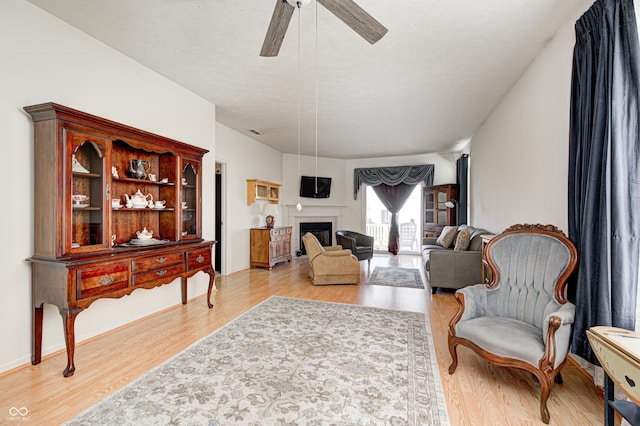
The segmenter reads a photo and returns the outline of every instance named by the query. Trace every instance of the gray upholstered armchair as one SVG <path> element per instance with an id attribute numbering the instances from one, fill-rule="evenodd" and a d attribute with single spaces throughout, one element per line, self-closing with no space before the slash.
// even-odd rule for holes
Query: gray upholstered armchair
<path id="1" fill-rule="evenodd" d="M 474 285 L 457 291 L 455 295 L 459 308 L 450 323 L 448 340 L 452 363 L 449 368 L 450 375 L 455 372 L 458 362 L 456 349 L 458 345 L 467 346 L 492 363 L 503 367 L 514 367 L 529 371 L 537 377 L 541 385 L 540 412 L 543 422 L 548 423 L 550 418 L 546 403 L 555 380 L 562 384 L 560 372 L 565 363 L 569 349 L 571 329 L 574 320 L 575 306 L 567 301 L 565 294 L 566 281 L 576 267 L 578 258 L 576 247 L 565 235 L 553 225 L 514 225 L 492 240 L 486 247 L 486 255 L 493 279 L 492 283 Z"/>
<path id="2" fill-rule="evenodd" d="M 344 230 L 340 230 L 336 232 L 336 243 L 344 248 L 342 249 L 347 249 L 351 250 L 353 255 L 357 257 L 359 261 L 366 260 L 370 266 L 370 261 L 373 256 L 374 238 L 370 236 L 351 231 Z"/>

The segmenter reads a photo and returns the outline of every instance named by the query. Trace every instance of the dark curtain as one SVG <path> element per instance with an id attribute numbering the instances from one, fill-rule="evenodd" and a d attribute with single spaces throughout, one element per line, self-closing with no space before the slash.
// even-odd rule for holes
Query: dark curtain
<path id="1" fill-rule="evenodd" d="M 467 213 L 468 209 L 468 154 L 464 154 L 456 161 L 457 177 L 457 191 L 458 195 L 457 216 L 457 225 L 466 224 L 468 223 Z"/>
<path id="2" fill-rule="evenodd" d="M 433 185 L 434 165 L 425 165 L 369 168 L 354 168 L 354 200 L 356 200 L 362 183 L 372 186 L 385 208 L 392 213 L 388 244 L 388 251 L 395 255 L 398 253 L 399 241 L 399 226 L 397 222 L 397 214 L 407 200 L 416 184 L 424 183 L 428 187 Z"/>
<path id="3" fill-rule="evenodd" d="M 577 245 L 580 257 L 577 275 L 570 288 L 570 298 L 577 306 L 571 351 L 593 363 L 598 364 L 585 335 L 586 330 L 595 325 L 613 326 L 634 330 L 638 273 L 640 220 L 639 126 L 639 51 L 637 30 L 632 0 L 598 0 L 576 23 L 576 42 L 573 61 L 571 98 L 568 188 L 569 196 L 569 236 Z"/>
<path id="4" fill-rule="evenodd" d="M 373 189 L 387 210 L 392 213 L 388 242 L 388 251 L 397 256 L 399 249 L 399 225 L 397 219 L 397 214 L 402 208 L 414 189 L 415 184 L 400 183 L 396 185 L 391 185 L 381 184 L 373 187 Z"/>
<path id="5" fill-rule="evenodd" d="M 402 183 L 413 185 L 424 182 L 427 187 L 433 185 L 434 165 L 418 165 L 416 166 L 380 167 L 372 168 L 354 168 L 354 200 L 356 200 L 360 188 L 363 183 L 371 186 L 376 186 L 381 184 L 392 185 L 396 185 Z"/>

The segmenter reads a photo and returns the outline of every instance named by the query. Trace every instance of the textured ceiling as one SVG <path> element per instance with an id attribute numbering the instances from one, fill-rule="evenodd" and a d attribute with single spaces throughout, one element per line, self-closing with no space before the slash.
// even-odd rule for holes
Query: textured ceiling
<path id="1" fill-rule="evenodd" d="M 388 28 L 388 33 L 375 45 L 369 44 L 319 4 L 316 48 L 316 3 L 312 2 L 300 10 L 300 50 L 302 154 L 314 154 L 317 116 L 318 152 L 320 156 L 339 158 L 363 158 L 451 151 L 470 138 L 569 14 L 575 11 L 581 0 L 355 0 L 358 4 Z M 276 0 L 28 0 L 34 4 L 217 105 L 217 121 L 283 152 L 296 153 L 298 148 L 298 12 L 293 17 L 279 55 L 273 58 L 260 58 L 259 53 Z M 250 128 L 262 132 L 259 136 L 252 134 Z"/>

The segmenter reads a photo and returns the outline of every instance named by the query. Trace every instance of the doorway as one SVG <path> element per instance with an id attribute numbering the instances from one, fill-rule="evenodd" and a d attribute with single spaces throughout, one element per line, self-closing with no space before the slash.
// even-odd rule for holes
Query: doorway
<path id="1" fill-rule="evenodd" d="M 406 254 L 414 254 L 419 253 L 421 246 L 421 230 L 422 217 L 421 213 L 423 187 L 417 184 L 402 209 L 398 212 L 398 222 L 400 229 L 400 236 L 399 253 Z M 367 185 L 366 188 L 366 234 L 374 237 L 374 251 L 385 252 L 388 250 L 388 239 L 391 217 L 391 213 L 387 210 L 379 199 L 372 187 Z"/>
<path id="2" fill-rule="evenodd" d="M 214 268 L 217 275 L 223 275 L 226 268 L 223 268 L 223 258 L 224 246 L 226 242 L 223 231 L 224 219 L 224 179 L 226 164 L 221 162 L 216 162 L 215 167 L 215 238 L 217 242 L 214 246 Z"/>

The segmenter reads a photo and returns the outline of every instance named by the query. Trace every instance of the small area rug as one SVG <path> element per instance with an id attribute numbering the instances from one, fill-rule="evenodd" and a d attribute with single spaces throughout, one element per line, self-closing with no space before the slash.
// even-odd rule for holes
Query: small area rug
<path id="1" fill-rule="evenodd" d="M 212 425 L 356 424 L 369 425 L 449 425 L 430 327 L 424 314 L 273 296 L 226 325 L 70 420 L 67 425 L 150 425 L 173 424 Z"/>
<path id="2" fill-rule="evenodd" d="M 378 267 L 377 265 L 374 269 L 368 281 L 368 284 L 401 287 L 419 288 L 424 290 L 424 284 L 418 269 L 390 267 Z"/>

